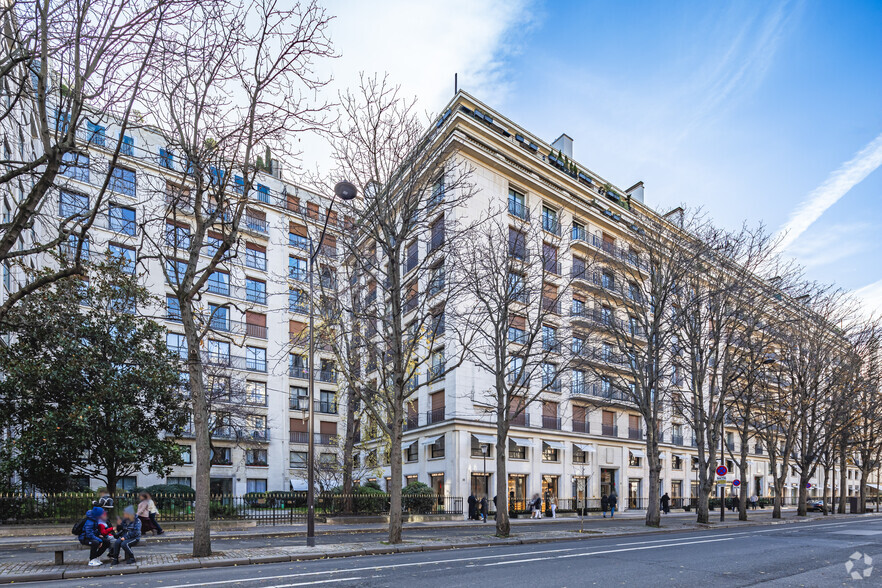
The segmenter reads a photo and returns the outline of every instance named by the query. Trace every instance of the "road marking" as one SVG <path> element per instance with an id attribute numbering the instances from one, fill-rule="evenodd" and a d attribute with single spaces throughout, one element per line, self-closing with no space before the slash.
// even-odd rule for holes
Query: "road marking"
<path id="1" fill-rule="evenodd" d="M 305 582 L 289 584 L 285 584 L 269 586 L 263 588 L 289 588 L 319 584 L 323 584 L 357 580 L 363 579 L 360 577 L 349 577 L 351 578 L 328 579 Z M 230 583 L 237 582 L 235 579 L 227 582 Z"/>
<path id="2" fill-rule="evenodd" d="M 641 545 L 646 544 L 661 543 L 691 539 L 695 537 L 699 537 L 702 535 L 691 535 L 687 536 L 674 539 L 666 539 L 647 541 L 619 543 L 615 545 L 617 546 Z M 716 537 L 732 537 L 746 535 L 750 535 L 751 532 L 744 531 L 746 532 L 729 533 L 714 536 Z"/>
<path id="3" fill-rule="evenodd" d="M 565 558 L 580 557 L 643 550 L 666 548 L 698 544 L 734 540 L 731 538 L 721 538 L 719 539 L 713 539 L 698 541 L 685 542 L 662 545 L 655 545 L 618 549 L 604 550 L 598 551 L 537 558 L 523 559 L 515 561 L 498 562 L 483 564 L 484 567 L 514 564 Z"/>

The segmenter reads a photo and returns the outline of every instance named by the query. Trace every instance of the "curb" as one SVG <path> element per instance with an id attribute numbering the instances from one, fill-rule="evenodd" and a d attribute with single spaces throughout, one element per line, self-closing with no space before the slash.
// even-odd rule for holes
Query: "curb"
<path id="1" fill-rule="evenodd" d="M 573 537 L 549 537 L 500 539 L 496 541 L 476 541 L 460 543 L 421 545 L 403 545 L 329 552 L 321 551 L 292 555 L 279 554 L 246 558 L 213 559 L 209 558 L 154 564 L 147 566 L 107 567 L 52 571 L 24 574 L 10 574 L 0 578 L 0 584 L 85 578 L 208 568 L 306 561 L 321 559 L 343 558 L 374 555 L 392 555 L 400 553 L 407 553 L 478 548 L 563 542 L 622 536 L 637 536 L 657 534 L 658 530 L 634 533 L 629 532 L 584 535 L 575 533 Z M 687 529 L 670 529 L 667 533 L 686 533 L 698 530 L 772 526 L 809 522 L 826 518 L 816 519 L 796 519 L 777 521 L 766 523 L 752 523 L 713 525 L 695 524 L 695 528 Z"/>

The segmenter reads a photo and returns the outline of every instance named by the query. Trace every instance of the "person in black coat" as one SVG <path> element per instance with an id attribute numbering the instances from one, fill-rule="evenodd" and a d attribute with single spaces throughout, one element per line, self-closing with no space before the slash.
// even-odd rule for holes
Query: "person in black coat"
<path id="1" fill-rule="evenodd" d="M 469 495 L 467 500 L 468 504 L 468 520 L 476 520 L 476 510 L 477 500 L 473 493 Z"/>
<path id="2" fill-rule="evenodd" d="M 488 501 L 486 495 L 481 498 L 480 504 L 480 512 L 482 521 L 485 523 L 487 522 L 488 508 Z"/>
<path id="3" fill-rule="evenodd" d="M 662 511 L 666 514 L 670 514 L 670 498 L 667 492 L 660 498 L 660 503 Z"/>
<path id="4" fill-rule="evenodd" d="M 609 498 L 606 494 L 602 494 L 600 501 L 600 504 L 603 515 L 603 518 L 606 518 L 606 514 L 608 510 L 609 506 Z"/>
<path id="5" fill-rule="evenodd" d="M 618 499 L 616 493 L 611 493 L 608 499 L 611 516 L 611 518 L 614 518 L 614 515 L 617 504 Z"/>

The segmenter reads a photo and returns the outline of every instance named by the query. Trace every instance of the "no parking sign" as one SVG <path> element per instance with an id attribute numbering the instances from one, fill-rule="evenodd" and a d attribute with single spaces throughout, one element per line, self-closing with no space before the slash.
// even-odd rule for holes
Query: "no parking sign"
<path id="1" fill-rule="evenodd" d="M 732 483 L 734 487 L 739 487 L 741 483 L 740 480 L 736 479 L 735 478 Z"/>
<path id="2" fill-rule="evenodd" d="M 716 468 L 716 474 L 721 477 L 726 476 L 728 472 L 728 470 L 725 465 L 721 465 Z"/>

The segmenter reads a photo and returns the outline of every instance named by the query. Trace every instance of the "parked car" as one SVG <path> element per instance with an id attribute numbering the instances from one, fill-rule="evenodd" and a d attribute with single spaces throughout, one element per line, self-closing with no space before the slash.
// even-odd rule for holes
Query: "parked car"
<path id="1" fill-rule="evenodd" d="M 808 499 L 806 503 L 807 507 L 807 511 L 812 512 L 823 512 L 824 508 L 824 501 L 821 499 Z"/>

